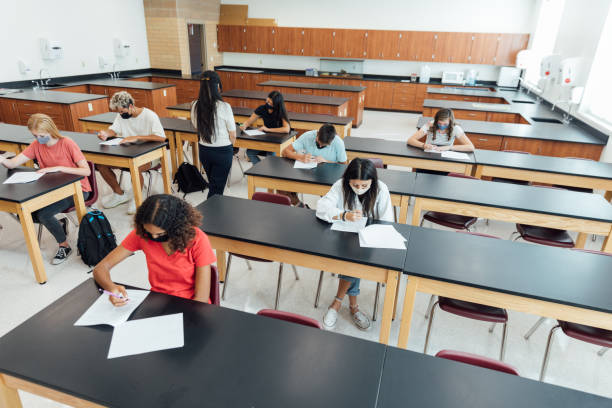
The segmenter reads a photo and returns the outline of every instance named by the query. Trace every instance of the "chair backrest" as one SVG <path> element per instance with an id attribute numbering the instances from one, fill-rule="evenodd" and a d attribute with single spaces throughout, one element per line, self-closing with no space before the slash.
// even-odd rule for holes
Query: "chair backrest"
<path id="1" fill-rule="evenodd" d="M 90 175 L 88 176 L 88 180 L 91 187 L 91 193 L 89 197 L 85 202 L 85 206 L 89 207 L 97 201 L 99 194 L 96 176 L 95 169 L 95 164 L 88 161 L 88 165 L 90 169 Z M 75 206 L 73 206 L 63 211 L 63 213 L 69 213 L 75 210 Z"/>
<path id="2" fill-rule="evenodd" d="M 270 309 L 262 309 L 256 314 L 263 316 L 269 317 L 293 323 L 300 324 L 306 326 L 322 329 L 321 324 L 317 320 L 304 316 L 292 313 Z"/>
<path id="3" fill-rule="evenodd" d="M 380 158 L 368 158 L 368 160 L 369 160 L 374 164 L 375 168 L 384 168 L 384 164 L 382 159 Z"/>
<path id="4" fill-rule="evenodd" d="M 216 266 L 211 265 L 211 283 L 210 292 L 209 299 L 210 297 L 211 304 L 219 306 L 220 304 L 220 295 L 219 284 L 218 271 Z"/>
<path id="5" fill-rule="evenodd" d="M 291 201 L 289 197 L 285 195 L 269 193 L 265 192 L 255 192 L 252 197 L 252 200 L 260 201 L 290 206 L 291 205 Z"/>
<path id="6" fill-rule="evenodd" d="M 466 234 L 477 236 L 491 238 L 496 239 L 500 239 L 502 238 L 488 234 L 481 233 L 468 231 L 464 230 L 458 230 L 455 232 Z"/>
<path id="7" fill-rule="evenodd" d="M 506 363 L 497 360 L 482 356 L 464 352 L 449 350 L 442 350 L 436 354 L 436 357 L 443 358 L 481 367 L 514 375 L 519 376 L 517 370 L 512 366 Z"/>
<path id="8" fill-rule="evenodd" d="M 605 252 L 596 250 L 591 250 L 579 248 L 569 248 L 572 250 L 589 253 L 607 256 L 612 256 L 612 253 Z"/>
<path id="9" fill-rule="evenodd" d="M 529 152 L 516 150 L 501 150 L 504 152 L 516 153 L 521 154 L 530 154 Z"/>
<path id="10" fill-rule="evenodd" d="M 469 179 L 473 179 L 477 180 L 478 178 L 460 173 L 457 173 L 451 172 L 446 175 L 450 177 L 464 178 Z"/>

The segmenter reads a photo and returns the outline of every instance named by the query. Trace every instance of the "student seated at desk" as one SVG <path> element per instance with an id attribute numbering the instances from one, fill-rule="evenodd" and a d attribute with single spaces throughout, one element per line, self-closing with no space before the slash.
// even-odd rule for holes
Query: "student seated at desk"
<path id="1" fill-rule="evenodd" d="M 347 157 L 343 140 L 336 133 L 334 126 L 330 124 L 323 124 L 318 131 L 313 130 L 303 133 L 293 144 L 286 147 L 282 152 L 282 156 L 303 162 L 314 162 L 321 163 L 325 162 L 346 164 Z M 293 205 L 305 206 L 299 200 L 296 192 L 281 192 L 290 197 Z"/>
<path id="2" fill-rule="evenodd" d="M 21 165 L 32 159 L 36 159 L 39 166 L 38 173 L 59 172 L 84 176 L 81 182 L 84 200 L 88 200 L 91 190 L 91 186 L 87 178 L 91 173 L 89 166 L 83 154 L 77 144 L 72 140 L 61 135 L 57 127 L 51 118 L 44 114 L 37 113 L 30 117 L 27 125 L 35 140 L 21 153 L 10 159 L 0 158 L 0 162 L 7 168 L 13 168 Z M 58 250 L 51 263 L 55 265 L 62 263 L 69 257 L 72 251 L 67 241 L 67 230 L 64 218 L 61 223 L 54 216 L 75 205 L 72 195 L 58 201 L 32 213 L 33 220 L 45 226 L 48 231 L 53 235 L 59 246 Z"/>
<path id="3" fill-rule="evenodd" d="M 349 164 L 342 178 L 334 183 L 329 191 L 317 204 L 316 216 L 321 219 L 330 222 L 337 220 L 357 221 L 363 217 L 393 222 L 393 208 L 388 188 L 383 182 L 378 180 L 376 168 L 370 160 L 355 158 Z M 336 323 L 339 310 L 345 294 L 349 295 L 350 310 L 354 324 L 360 329 L 365 330 L 369 329 L 371 325 L 370 320 L 364 313 L 360 311 L 357 302 L 357 296 L 359 292 L 360 279 L 339 274 L 339 283 L 336 297 L 323 318 L 323 324 L 328 329 L 333 328 Z"/>
<path id="4" fill-rule="evenodd" d="M 424 125 L 418 130 L 408 139 L 407 144 L 425 150 L 443 151 L 450 150 L 465 152 L 470 152 L 474 151 L 474 146 L 465 134 L 462 128 L 456 124 L 452 110 L 448 109 L 441 109 L 434 115 L 434 120 Z M 426 141 L 421 141 L 424 137 Z"/>
<path id="5" fill-rule="evenodd" d="M 239 126 L 243 131 L 260 118 L 263 120 L 264 124 L 259 130 L 270 133 L 289 133 L 291 129 L 282 94 L 276 90 L 269 93 L 264 105 L 258 106 L 246 122 Z M 253 165 L 257 164 L 260 160 L 257 155 L 274 155 L 274 152 L 269 152 L 250 149 L 247 149 L 247 156 Z"/>
<path id="6" fill-rule="evenodd" d="M 94 278 L 101 287 L 117 295 L 128 297 L 124 286 L 115 284 L 110 278 L 110 270 L 116 265 L 138 250 L 142 250 L 145 255 L 148 271 L 148 278 L 153 291 L 203 302 L 209 302 L 211 279 L 211 264 L 217 260 L 207 236 L 199 227 L 203 216 L 184 200 L 170 195 L 161 194 L 148 197 L 138 209 L 134 219 L 135 229 L 93 269 Z M 109 296 L 110 301 L 116 306 L 123 306 L 126 300 Z"/>
<path id="7" fill-rule="evenodd" d="M 119 136 L 123 138 L 122 143 L 149 142 L 164 142 L 166 138 L 164 130 L 157 114 L 147 108 L 135 106 L 133 97 L 127 92 L 121 91 L 113 95 L 109 104 L 111 110 L 119 112 L 112 125 L 106 130 L 98 131 L 98 137 L 102 140 L 112 137 Z M 121 188 L 114 172 L 115 167 L 104 165 L 97 165 L 96 168 L 113 191 L 113 195 L 103 202 L 103 208 L 112 208 L 130 201 L 127 213 L 133 215 L 136 211 L 135 201 L 125 192 Z M 142 173 L 158 163 L 154 162 L 143 165 L 139 169 L 141 188 L 144 183 Z"/>

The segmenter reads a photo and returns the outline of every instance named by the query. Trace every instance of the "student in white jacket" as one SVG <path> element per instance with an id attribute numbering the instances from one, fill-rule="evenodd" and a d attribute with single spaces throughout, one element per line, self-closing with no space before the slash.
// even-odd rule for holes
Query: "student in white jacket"
<path id="1" fill-rule="evenodd" d="M 370 160 L 355 158 L 348 166 L 342 178 L 333 184 L 330 190 L 317 204 L 316 217 L 329 222 L 333 222 L 338 220 L 357 221 L 363 217 L 387 221 L 394 221 L 393 208 L 388 188 L 384 183 L 378 180 L 376 168 Z M 339 310 L 345 294 L 349 295 L 350 310 L 354 324 L 360 329 L 365 330 L 369 329 L 371 325 L 370 319 L 358 309 L 357 298 L 359 291 L 360 279 L 339 274 L 340 279 L 336 296 L 323 318 L 323 324 L 328 329 L 333 328 L 336 323 Z"/>

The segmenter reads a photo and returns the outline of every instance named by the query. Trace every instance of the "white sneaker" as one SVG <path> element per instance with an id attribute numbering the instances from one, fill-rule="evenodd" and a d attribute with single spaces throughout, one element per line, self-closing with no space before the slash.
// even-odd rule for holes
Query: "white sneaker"
<path id="1" fill-rule="evenodd" d="M 132 215 L 136 213 L 136 207 L 135 200 L 132 198 L 129 202 L 127 213 L 128 215 Z"/>
<path id="2" fill-rule="evenodd" d="M 334 328 L 336 324 L 338 315 L 338 312 L 334 309 L 330 307 L 325 314 L 323 318 L 323 324 L 325 329 L 329 330 Z"/>
<path id="3" fill-rule="evenodd" d="M 129 195 L 124 192 L 122 195 L 114 193 L 112 195 L 103 205 L 104 208 L 108 209 L 116 207 L 129 201 L 130 198 Z"/>

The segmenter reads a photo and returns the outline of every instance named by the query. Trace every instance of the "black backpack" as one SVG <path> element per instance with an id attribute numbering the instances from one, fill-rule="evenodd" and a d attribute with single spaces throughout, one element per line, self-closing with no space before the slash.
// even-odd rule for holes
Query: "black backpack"
<path id="1" fill-rule="evenodd" d="M 77 245 L 78 251 L 84 263 L 89 266 L 94 266 L 100 262 L 107 254 L 117 247 L 116 239 L 109 222 L 105 215 L 100 211 L 96 210 L 92 210 L 85 215 L 82 219 L 79 228 L 78 240 Z"/>
<path id="2" fill-rule="evenodd" d="M 183 162 L 178 168 L 174 178 L 174 183 L 178 183 L 178 190 L 184 193 L 184 197 L 189 193 L 199 191 L 203 191 L 208 188 L 208 184 L 196 167 L 189 163 Z"/>

